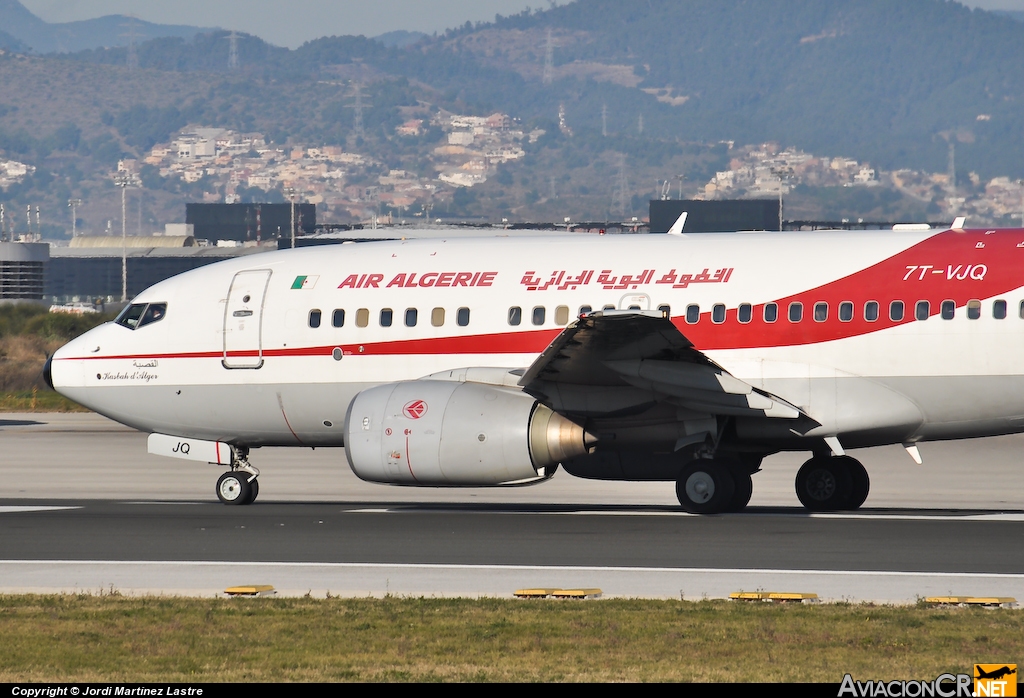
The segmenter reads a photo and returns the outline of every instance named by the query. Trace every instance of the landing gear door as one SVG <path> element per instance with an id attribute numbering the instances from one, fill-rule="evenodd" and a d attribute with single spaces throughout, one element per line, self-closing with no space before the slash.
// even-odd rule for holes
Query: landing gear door
<path id="1" fill-rule="evenodd" d="M 258 369 L 263 365 L 262 344 L 262 319 L 265 296 L 272 270 L 250 270 L 239 272 L 233 277 L 226 302 L 224 321 L 224 348 L 222 364 L 226 369 Z"/>

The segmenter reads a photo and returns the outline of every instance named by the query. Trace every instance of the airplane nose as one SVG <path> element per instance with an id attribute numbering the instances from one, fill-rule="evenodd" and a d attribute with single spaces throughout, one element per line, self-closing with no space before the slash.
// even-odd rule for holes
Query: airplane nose
<path id="1" fill-rule="evenodd" d="M 48 356 L 43 368 L 43 374 L 44 380 L 47 386 L 52 390 L 54 390 L 54 387 L 52 379 L 51 362 L 52 364 L 52 355 Z"/>

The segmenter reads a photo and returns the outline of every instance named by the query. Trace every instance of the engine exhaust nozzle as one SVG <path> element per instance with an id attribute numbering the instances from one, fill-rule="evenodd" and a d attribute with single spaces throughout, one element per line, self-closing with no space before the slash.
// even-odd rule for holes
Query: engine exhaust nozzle
<path id="1" fill-rule="evenodd" d="M 529 431 L 530 454 L 534 466 L 537 470 L 586 454 L 596 439 L 577 424 L 539 403 L 531 416 Z"/>

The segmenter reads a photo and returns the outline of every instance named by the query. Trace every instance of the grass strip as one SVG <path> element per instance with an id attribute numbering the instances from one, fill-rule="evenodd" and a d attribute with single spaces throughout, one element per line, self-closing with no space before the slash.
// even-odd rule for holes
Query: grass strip
<path id="1" fill-rule="evenodd" d="M 1024 611 L 1013 609 L 940 608 L 837 604 L 809 605 L 709 601 L 607 600 L 587 601 L 409 598 L 358 599 L 268 598 L 200 599 L 160 597 L 125 597 L 114 595 L 0 595 L 0 682 L 51 681 L 709 681 L 713 682 L 782 681 L 839 682 L 847 671 L 858 679 L 933 679 L 942 672 L 969 673 L 975 662 L 1017 662 L 1024 656 Z"/>
<path id="2" fill-rule="evenodd" d="M 6 391 L 0 392 L 0 413 L 7 412 L 90 412 L 88 409 L 51 390 L 24 390 L 20 391 Z"/>

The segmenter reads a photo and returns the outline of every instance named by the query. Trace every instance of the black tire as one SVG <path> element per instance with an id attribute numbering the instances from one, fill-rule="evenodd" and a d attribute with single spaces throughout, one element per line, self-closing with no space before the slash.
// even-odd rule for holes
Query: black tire
<path id="1" fill-rule="evenodd" d="M 250 475 L 242 471 L 229 471 L 222 474 L 218 479 L 216 487 L 217 496 L 222 503 L 230 505 L 242 505 L 247 504 L 251 501 L 252 489 L 247 479 Z"/>
<path id="2" fill-rule="evenodd" d="M 732 472 L 734 483 L 734 493 L 729 505 L 727 511 L 732 512 L 739 512 L 744 510 L 751 499 L 753 486 L 751 475 L 744 471 L 739 471 L 734 468 Z"/>
<path id="3" fill-rule="evenodd" d="M 818 512 L 839 511 L 848 507 L 853 493 L 853 479 L 848 465 L 838 458 L 816 457 L 805 462 L 798 472 L 795 481 L 796 494 L 801 503 L 808 510 Z"/>
<path id="4" fill-rule="evenodd" d="M 258 479 L 254 479 L 249 483 L 251 491 L 251 495 L 249 499 L 246 503 L 249 504 L 253 503 L 257 499 L 259 492 L 259 483 Z"/>
<path id="5" fill-rule="evenodd" d="M 698 459 L 691 462 L 683 470 L 677 482 L 676 489 L 677 497 L 683 509 L 690 513 L 703 514 L 714 514 L 728 511 L 733 499 L 735 488 L 734 478 L 731 470 L 725 462 L 717 460 Z"/>
<path id="6" fill-rule="evenodd" d="M 868 496 L 870 488 L 870 481 L 868 473 L 862 464 L 857 460 L 848 456 L 843 456 L 833 459 L 839 461 L 843 461 L 848 469 L 851 476 L 852 484 L 850 496 L 846 506 L 847 510 L 855 510 L 860 508 L 866 500 Z"/>

